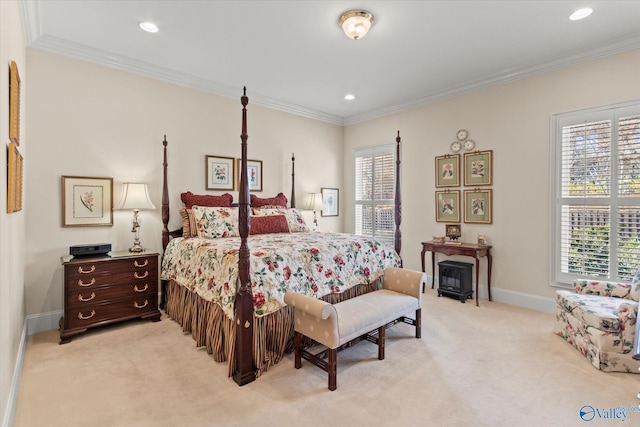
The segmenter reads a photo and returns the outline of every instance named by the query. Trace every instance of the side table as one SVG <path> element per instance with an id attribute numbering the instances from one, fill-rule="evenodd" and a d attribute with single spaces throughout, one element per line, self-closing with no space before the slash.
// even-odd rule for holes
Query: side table
<path id="1" fill-rule="evenodd" d="M 481 245 L 470 243 L 449 244 L 445 243 L 440 243 L 432 241 L 422 242 L 421 261 L 422 259 L 422 272 L 425 272 L 425 252 L 431 252 L 432 258 L 432 289 L 434 288 L 435 278 L 436 253 L 440 253 L 448 256 L 455 255 L 459 255 L 471 257 L 475 258 L 475 292 L 476 306 L 479 306 L 478 297 L 479 275 L 479 263 L 481 257 L 486 257 L 488 262 L 487 275 L 488 298 L 491 302 L 491 276 L 492 264 L 491 245 Z M 423 293 L 424 291 L 424 283 L 423 285 Z"/>

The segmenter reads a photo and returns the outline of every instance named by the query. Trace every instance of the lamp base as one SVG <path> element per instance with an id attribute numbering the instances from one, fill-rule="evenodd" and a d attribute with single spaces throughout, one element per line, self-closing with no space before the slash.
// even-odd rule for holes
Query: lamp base
<path id="1" fill-rule="evenodd" d="M 140 242 L 135 242 L 134 244 L 129 250 L 130 253 L 141 253 L 145 251 L 145 249 L 138 243 Z"/>

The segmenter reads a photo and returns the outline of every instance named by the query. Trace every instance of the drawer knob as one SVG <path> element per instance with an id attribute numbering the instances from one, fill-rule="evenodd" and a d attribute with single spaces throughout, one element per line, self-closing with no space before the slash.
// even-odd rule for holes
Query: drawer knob
<path id="1" fill-rule="evenodd" d="M 78 300 L 82 302 L 90 301 L 96 297 L 95 293 L 93 292 L 92 292 L 89 298 L 83 298 L 82 294 L 79 294 L 78 296 Z"/>
<path id="2" fill-rule="evenodd" d="M 134 291 L 137 292 L 143 292 L 147 290 L 149 286 L 148 284 L 145 284 L 143 289 L 139 289 L 137 284 L 134 287 Z"/>
<path id="3" fill-rule="evenodd" d="M 96 280 L 95 278 L 92 278 L 90 282 L 86 283 L 83 282 L 82 279 L 78 280 L 78 285 L 83 287 L 87 287 L 92 285 L 95 284 Z"/>
<path id="4" fill-rule="evenodd" d="M 78 318 L 81 320 L 86 320 L 91 318 L 96 314 L 95 310 L 92 310 L 90 315 L 86 316 L 83 316 L 81 312 L 78 313 Z"/>
<path id="5" fill-rule="evenodd" d="M 84 270 L 82 266 L 79 266 L 78 268 L 78 272 L 82 274 L 87 274 L 91 273 L 95 271 L 95 265 L 92 265 L 90 269 L 88 270 Z"/>
<path id="6" fill-rule="evenodd" d="M 149 261 L 150 260 L 146 259 L 144 260 L 144 264 L 139 264 L 137 259 L 134 262 L 134 266 L 137 267 L 144 267 L 148 265 Z"/>
<path id="7" fill-rule="evenodd" d="M 140 309 L 146 307 L 148 304 L 148 300 L 144 300 L 146 301 L 141 305 L 136 301 L 134 303 L 135 308 Z"/>
<path id="8" fill-rule="evenodd" d="M 134 273 L 134 277 L 137 279 L 145 278 L 150 274 L 148 273 L 150 272 L 146 271 L 145 270 L 144 275 L 138 275 L 138 272 L 136 272 Z"/>

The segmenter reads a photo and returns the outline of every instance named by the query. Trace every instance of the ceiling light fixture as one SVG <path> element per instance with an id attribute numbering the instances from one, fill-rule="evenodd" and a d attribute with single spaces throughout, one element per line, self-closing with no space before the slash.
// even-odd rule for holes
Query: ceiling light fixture
<path id="1" fill-rule="evenodd" d="M 587 17 L 592 14 L 593 10 L 594 9 L 588 8 L 577 9 L 573 14 L 570 15 L 569 19 L 573 21 L 580 20 Z"/>
<path id="2" fill-rule="evenodd" d="M 362 10 L 351 10 L 344 13 L 339 19 L 339 23 L 348 37 L 354 40 L 358 40 L 364 37 L 369 30 L 374 20 L 374 16 L 370 12 Z"/>
<path id="3" fill-rule="evenodd" d="M 154 23 L 150 22 L 140 22 L 139 25 L 140 28 L 145 31 L 150 33 L 154 33 L 158 32 L 158 28 Z"/>

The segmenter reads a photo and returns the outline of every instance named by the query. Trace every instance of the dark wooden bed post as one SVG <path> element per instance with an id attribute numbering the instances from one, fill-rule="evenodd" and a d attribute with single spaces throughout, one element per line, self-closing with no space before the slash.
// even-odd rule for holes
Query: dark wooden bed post
<path id="1" fill-rule="evenodd" d="M 291 208 L 295 208 L 296 207 L 295 196 L 295 155 L 296 154 L 292 153 L 292 159 L 291 157 L 292 167 L 292 174 L 291 172 L 292 177 L 291 198 L 290 202 L 290 206 Z"/>
<path id="2" fill-rule="evenodd" d="M 401 140 L 399 130 L 398 131 L 396 141 L 396 177 L 395 200 L 395 222 L 394 245 L 396 253 L 400 256 L 402 246 L 401 241 L 402 239 L 400 227 L 402 214 L 401 204 L 400 173 L 401 162 L 400 157 L 400 146 Z"/>
<path id="3" fill-rule="evenodd" d="M 247 241 L 250 223 L 249 205 L 250 195 L 248 179 L 247 158 L 247 127 L 246 108 L 248 101 L 246 94 L 246 86 L 245 86 L 241 100 L 242 106 L 241 160 L 239 198 L 239 230 L 241 241 L 239 252 L 239 286 L 236 293 L 235 307 L 236 327 L 235 350 L 235 364 L 232 376 L 235 382 L 241 386 L 256 380 L 256 374 L 253 362 L 253 325 L 254 317 L 253 302 L 249 274 L 249 250 Z"/>
<path id="4" fill-rule="evenodd" d="M 161 212 L 163 225 L 162 236 L 162 241 L 163 253 L 169 242 L 170 233 L 168 228 L 168 224 L 170 215 L 167 176 L 167 168 L 168 164 L 167 159 L 167 147 L 168 143 L 166 139 L 166 135 L 164 135 L 163 143 L 163 152 L 164 156 L 163 163 L 163 180 L 162 203 L 162 210 Z M 165 309 L 165 305 L 167 298 L 166 294 L 167 290 L 167 281 L 161 280 L 161 294 L 159 308 L 161 309 Z"/>

